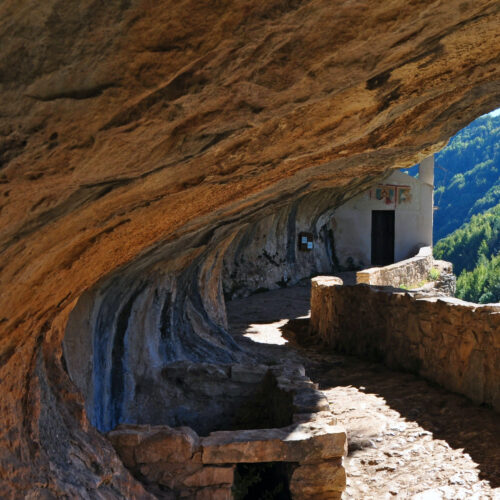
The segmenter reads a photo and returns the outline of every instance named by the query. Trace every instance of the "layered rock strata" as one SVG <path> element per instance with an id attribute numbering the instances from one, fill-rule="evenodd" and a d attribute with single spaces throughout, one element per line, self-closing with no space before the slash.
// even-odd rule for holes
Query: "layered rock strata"
<path id="1" fill-rule="evenodd" d="M 499 8 L 498 1 L 326 1 L 322 0 L 251 2 L 245 0 L 208 2 L 126 0 L 118 2 L 5 1 L 0 6 L 0 376 L 2 392 L 0 418 L 0 497 L 58 496 L 144 497 L 144 492 L 121 465 L 106 441 L 89 423 L 80 391 L 65 369 L 62 343 L 71 310 L 80 318 L 81 343 L 96 333 L 105 357 L 82 357 L 82 363 L 99 365 L 119 374 L 128 334 L 142 306 L 152 317 L 143 321 L 155 330 L 148 363 L 160 354 L 170 360 L 210 360 L 227 364 L 241 355 L 225 331 L 223 291 L 235 295 L 285 279 L 286 257 L 270 254 L 280 269 L 269 273 L 269 284 L 256 281 L 246 286 L 234 264 L 238 254 L 224 259 L 230 244 L 267 217 L 293 206 L 303 197 L 331 188 L 332 207 L 362 191 L 392 168 L 412 165 L 442 146 L 448 138 L 474 118 L 500 105 Z M 223 269 L 234 275 L 238 290 L 220 278 Z M 115 375 L 116 394 L 127 384 Z M 314 265 L 297 265 L 307 273 Z"/>

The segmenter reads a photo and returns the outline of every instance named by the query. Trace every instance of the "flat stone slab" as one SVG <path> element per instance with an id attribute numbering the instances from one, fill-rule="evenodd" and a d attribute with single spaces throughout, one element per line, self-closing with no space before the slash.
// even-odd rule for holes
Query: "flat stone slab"
<path id="1" fill-rule="evenodd" d="M 304 424 L 295 424 L 284 428 L 229 431 L 220 431 L 212 433 L 207 437 L 201 439 L 202 453 L 202 460 L 203 464 L 250 463 L 282 461 L 287 462 L 314 463 L 328 459 L 341 457 L 345 455 L 347 451 L 346 433 L 343 427 L 336 425 L 331 425 L 320 422 L 315 422 Z"/>
<path id="2" fill-rule="evenodd" d="M 343 281 L 341 278 L 333 276 L 317 276 L 311 279 L 311 285 L 314 287 L 319 287 L 319 288 L 335 286 L 341 286 L 343 285 Z"/>

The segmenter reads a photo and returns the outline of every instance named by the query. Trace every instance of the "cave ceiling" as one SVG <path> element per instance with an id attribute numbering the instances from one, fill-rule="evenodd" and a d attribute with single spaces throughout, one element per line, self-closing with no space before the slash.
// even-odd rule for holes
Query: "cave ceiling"
<path id="1" fill-rule="evenodd" d="M 145 257 L 169 247 L 168 261 L 173 269 L 184 269 L 211 241 L 199 235 L 244 226 L 312 192 L 332 188 L 339 204 L 394 168 L 410 166 L 443 147 L 452 135 L 475 118 L 500 105 L 500 5 L 498 1 L 354 0 L 188 1 L 121 0 L 116 2 L 44 0 L 6 1 L 0 3 L 0 379 L 2 395 L 0 409 L 0 496 L 23 496 L 41 488 L 53 494 L 99 488 L 110 497 L 143 495 L 142 488 L 129 477 L 112 450 L 87 423 L 80 398 L 61 364 L 61 344 L 68 315 L 83 292 Z"/>

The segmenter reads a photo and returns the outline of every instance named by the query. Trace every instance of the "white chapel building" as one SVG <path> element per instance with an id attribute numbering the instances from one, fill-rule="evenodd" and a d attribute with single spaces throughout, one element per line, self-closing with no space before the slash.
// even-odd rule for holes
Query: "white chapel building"
<path id="1" fill-rule="evenodd" d="M 432 246 L 433 210 L 434 156 L 430 156 L 420 163 L 418 179 L 399 171 L 395 171 L 381 183 L 352 199 L 335 211 L 332 222 L 336 256 L 340 265 L 347 268 L 360 268 L 374 266 L 383 266 L 412 257 L 424 246 Z"/>

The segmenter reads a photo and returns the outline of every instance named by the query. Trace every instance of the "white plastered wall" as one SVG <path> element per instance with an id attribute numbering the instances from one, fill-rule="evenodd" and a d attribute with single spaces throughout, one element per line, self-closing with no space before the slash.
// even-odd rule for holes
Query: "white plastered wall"
<path id="1" fill-rule="evenodd" d="M 335 252 L 340 265 L 347 267 L 351 265 L 363 267 L 371 266 L 371 223 L 373 210 L 395 210 L 395 262 L 414 256 L 421 246 L 432 246 L 433 190 L 433 157 L 429 157 L 421 163 L 420 176 L 424 181 L 410 176 L 399 171 L 395 171 L 388 178 L 376 185 L 393 186 L 409 186 L 412 199 L 406 203 L 396 203 L 387 204 L 382 200 L 377 200 L 374 194 L 376 186 L 352 199 L 334 212 L 332 223 L 334 230 Z"/>

